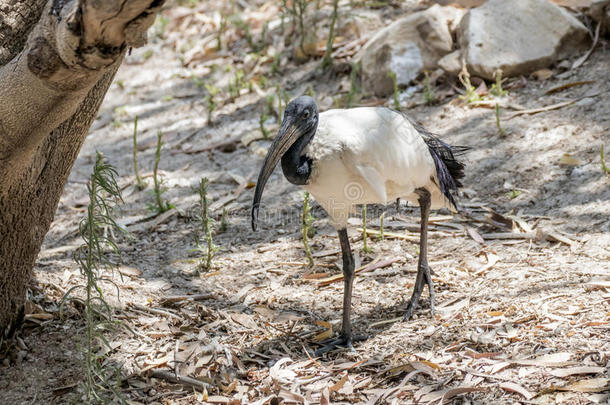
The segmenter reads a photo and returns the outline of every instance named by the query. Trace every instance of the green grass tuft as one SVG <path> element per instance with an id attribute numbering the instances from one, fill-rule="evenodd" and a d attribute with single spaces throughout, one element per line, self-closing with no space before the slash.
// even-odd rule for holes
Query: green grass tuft
<path id="1" fill-rule="evenodd" d="M 303 243 L 305 252 L 308 260 L 309 267 L 314 267 L 314 262 L 313 258 L 309 244 L 309 238 L 315 234 L 315 230 L 313 226 L 314 218 L 310 212 L 309 198 L 310 196 L 308 192 L 305 192 L 304 197 L 303 209 L 302 214 L 302 231 L 301 229 Z"/>

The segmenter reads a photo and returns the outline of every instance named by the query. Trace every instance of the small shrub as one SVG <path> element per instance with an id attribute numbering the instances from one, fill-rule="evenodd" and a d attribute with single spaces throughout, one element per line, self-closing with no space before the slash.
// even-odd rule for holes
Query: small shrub
<path id="1" fill-rule="evenodd" d="M 170 203 L 166 200 L 164 200 L 162 196 L 166 189 L 163 185 L 163 180 L 160 176 L 158 172 L 159 164 L 161 159 L 162 139 L 162 133 L 160 130 L 157 135 L 157 145 L 155 155 L 155 159 L 153 173 L 153 179 L 154 185 L 153 192 L 155 203 L 153 204 L 149 204 L 149 209 L 155 213 L 160 214 L 165 212 L 175 207 L 175 206 Z"/>

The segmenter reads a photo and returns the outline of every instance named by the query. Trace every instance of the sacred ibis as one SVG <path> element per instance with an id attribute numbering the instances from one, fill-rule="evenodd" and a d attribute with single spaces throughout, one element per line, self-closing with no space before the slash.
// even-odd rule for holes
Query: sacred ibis
<path id="1" fill-rule="evenodd" d="M 354 267 L 354 260 L 346 229 L 348 217 L 355 204 L 386 204 L 399 198 L 419 204 L 421 211 L 420 250 L 416 280 L 413 293 L 404 316 L 405 320 L 410 319 L 426 283 L 430 293 L 430 310 L 434 315 L 434 292 L 430 269 L 427 262 L 427 228 L 430 209 L 445 207 L 455 210 L 457 206 L 454 197 L 464 175 L 464 165 L 454 157 L 468 148 L 451 146 L 441 141 L 401 112 L 381 107 L 364 107 L 348 109 L 335 109 L 320 113 L 312 97 L 303 96 L 295 99 L 286 106 L 280 129 L 266 156 L 257 181 L 252 209 L 252 229 L 256 230 L 259 207 L 265 184 L 280 159 L 284 175 L 290 183 L 301 186 L 310 193 L 329 215 L 338 233 L 342 251 L 344 284 L 342 331 L 340 337 L 316 353 L 323 353 L 339 346 L 351 346 L 352 339 L 350 315 Z"/>

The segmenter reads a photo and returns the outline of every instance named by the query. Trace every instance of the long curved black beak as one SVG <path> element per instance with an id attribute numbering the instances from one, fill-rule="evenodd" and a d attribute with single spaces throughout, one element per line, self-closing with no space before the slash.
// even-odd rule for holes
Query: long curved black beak
<path id="1" fill-rule="evenodd" d="M 251 222 L 252 230 L 256 232 L 260 202 L 264 188 L 269 177 L 280 159 L 286 152 L 296 141 L 301 135 L 299 128 L 295 123 L 293 117 L 285 116 L 280 128 L 278 134 L 269 149 L 257 180 L 251 214 L 252 215 Z"/>

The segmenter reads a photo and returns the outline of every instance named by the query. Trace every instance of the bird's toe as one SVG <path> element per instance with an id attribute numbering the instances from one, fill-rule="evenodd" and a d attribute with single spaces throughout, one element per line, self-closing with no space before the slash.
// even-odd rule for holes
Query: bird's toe
<path id="1" fill-rule="evenodd" d="M 355 335 L 351 335 L 347 337 L 345 335 L 341 335 L 337 338 L 321 342 L 323 346 L 315 351 L 314 354 L 316 356 L 320 356 L 326 353 L 337 350 L 344 350 L 346 349 L 352 352 L 356 352 L 353 346 L 353 341 L 359 341 L 366 340 L 367 336 Z"/>

